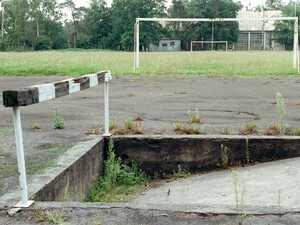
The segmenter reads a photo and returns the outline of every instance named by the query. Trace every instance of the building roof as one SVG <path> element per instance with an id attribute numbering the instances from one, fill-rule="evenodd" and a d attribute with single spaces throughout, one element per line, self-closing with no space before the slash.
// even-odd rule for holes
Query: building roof
<path id="1" fill-rule="evenodd" d="M 240 31 L 263 31 L 261 30 L 269 31 L 273 31 L 274 29 L 274 21 L 239 21 L 239 27 Z M 265 18 L 278 17 L 282 17 L 282 12 L 279 10 L 276 10 L 272 11 L 265 11 L 261 12 L 255 11 L 257 12 L 251 11 L 239 11 L 237 17 L 238 18 Z"/>

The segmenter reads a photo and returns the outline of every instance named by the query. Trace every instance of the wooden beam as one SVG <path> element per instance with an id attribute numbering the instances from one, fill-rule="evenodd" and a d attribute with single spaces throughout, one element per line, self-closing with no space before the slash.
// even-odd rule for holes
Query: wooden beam
<path id="1" fill-rule="evenodd" d="M 46 84 L 42 84 L 28 87 L 15 90 L 9 90 L 3 91 L 3 103 L 5 107 L 25 106 L 42 102 L 64 96 L 93 87 L 100 84 L 105 82 L 105 76 L 109 75 L 109 79 L 111 79 L 110 71 L 102 71 L 94 74 L 85 75 L 78 78 L 74 78 L 68 79 L 58 82 Z"/>

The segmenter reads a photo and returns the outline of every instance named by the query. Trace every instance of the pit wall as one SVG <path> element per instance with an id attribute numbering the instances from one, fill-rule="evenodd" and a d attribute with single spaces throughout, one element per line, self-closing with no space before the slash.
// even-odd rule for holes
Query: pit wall
<path id="1" fill-rule="evenodd" d="M 218 169 L 217 165 L 222 163 L 222 156 L 221 145 L 227 148 L 229 164 L 233 166 L 246 164 L 247 160 L 247 148 L 248 150 L 250 162 L 265 162 L 294 157 L 300 157 L 300 138 L 288 136 L 248 136 L 248 148 L 247 146 L 246 136 L 228 136 L 216 135 L 210 136 L 192 135 L 160 136 L 133 135 L 129 136 L 113 136 L 109 138 L 97 137 L 93 140 L 70 149 L 61 159 L 58 163 L 60 167 L 49 171 L 42 175 L 38 176 L 30 182 L 30 189 L 34 189 L 39 190 L 31 197 L 37 201 L 85 201 L 89 195 L 95 181 L 96 175 L 103 175 L 103 162 L 107 155 L 109 140 L 113 138 L 115 152 L 118 157 L 121 157 L 123 164 L 130 165 L 133 159 L 137 162 L 140 168 L 150 175 L 167 173 L 165 174 L 170 174 L 178 170 L 178 165 L 189 172 L 193 173 Z"/>
<path id="2" fill-rule="evenodd" d="M 116 155 L 122 158 L 124 164 L 130 164 L 133 158 L 138 164 L 140 168 L 150 175 L 166 173 L 167 174 L 173 173 L 173 170 L 177 171 L 180 164 L 184 169 L 193 173 L 218 169 L 217 164 L 222 164 L 222 154 L 221 145 L 228 148 L 227 152 L 229 164 L 233 166 L 243 165 L 247 163 L 247 155 L 248 153 L 250 162 L 266 162 L 278 159 L 282 159 L 300 156 L 300 141 L 299 137 L 281 136 L 248 136 L 248 148 L 247 145 L 246 136 L 229 136 L 219 135 L 207 136 L 191 135 L 183 136 L 113 136 Z M 107 148 L 107 140 L 106 142 L 106 150 Z"/>
<path id="3" fill-rule="evenodd" d="M 94 185 L 97 176 L 102 175 L 103 167 L 104 138 L 97 138 L 93 140 L 76 146 L 72 148 L 64 155 L 60 159 L 58 163 L 60 167 L 60 171 L 52 173 L 51 171 L 45 174 L 48 175 L 48 180 L 46 184 L 34 194 L 32 198 L 37 201 L 85 201 L 90 193 Z"/>

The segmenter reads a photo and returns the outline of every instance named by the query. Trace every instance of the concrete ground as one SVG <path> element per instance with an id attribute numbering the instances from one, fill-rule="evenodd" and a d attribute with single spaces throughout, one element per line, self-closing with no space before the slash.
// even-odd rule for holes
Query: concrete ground
<path id="1" fill-rule="evenodd" d="M 112 81 L 110 87 L 110 113 L 111 119 L 116 118 L 121 125 L 123 119 L 128 118 L 132 119 L 136 114 L 142 114 L 144 118 L 145 134 L 153 134 L 155 130 L 167 127 L 166 134 L 174 134 L 170 122 L 188 122 L 187 110 L 197 108 L 205 123 L 205 133 L 210 134 L 219 134 L 224 127 L 229 127 L 232 133 L 237 133 L 250 120 L 255 121 L 262 134 L 270 122 L 278 120 L 277 108 L 274 103 L 276 93 L 280 92 L 285 99 L 287 112 L 285 121 L 288 132 L 300 126 L 299 104 L 300 97 L 297 91 L 300 85 L 300 79 L 291 77 L 281 78 L 245 78 L 241 79 L 233 78 L 207 77 L 158 77 L 154 78 L 136 77 L 121 77 Z M 112 210 L 83 208 L 69 205 L 65 205 L 68 222 L 76 221 L 77 213 L 83 221 L 81 224 L 92 224 L 92 219 L 104 221 L 100 224 L 146 224 L 151 223 L 172 224 L 231 224 L 236 221 L 235 210 L 235 198 L 233 188 L 232 171 L 224 171 L 193 176 L 185 180 L 164 184 L 158 188 L 150 190 L 127 206 L 112 206 Z M 56 146 L 62 143 L 73 143 L 92 139 L 84 133 L 89 129 L 95 129 L 103 132 L 103 86 L 100 86 L 65 97 L 31 106 L 21 108 L 25 152 L 27 156 L 47 150 L 51 146 Z M 267 215 L 255 215 L 244 218 L 248 224 L 295 224 L 299 219 L 299 188 L 300 182 L 298 158 L 281 161 L 239 169 L 239 186 L 245 184 L 246 190 L 244 203 L 246 214 L 253 214 L 262 212 Z M 0 164 L 2 169 L 15 162 L 15 153 L 12 116 L 12 110 L 0 106 Z M 58 77 L 0 77 L 0 91 L 47 82 L 59 81 L 66 78 Z M 9 189 L 18 188 L 18 179 L 15 175 L 10 177 L 0 178 L 0 194 L 5 194 Z M 56 105 L 60 107 L 61 114 L 65 120 L 66 126 L 64 130 L 53 130 L 53 109 Z M 25 211 L 12 219 L 0 216 L 0 223 L 7 223 L 18 224 L 18 217 L 23 225 L 22 218 L 27 220 L 30 216 L 31 211 Z M 41 129 L 32 129 L 34 125 L 39 125 Z M 286 213 L 283 215 L 275 215 L 281 211 Z M 215 217 L 210 214 L 222 213 Z M 111 216 L 116 221 L 108 221 Z M 27 224 L 35 223 L 30 219 Z M 151 207 L 146 209 L 144 203 Z M 49 204 L 46 208 L 52 210 Z"/>

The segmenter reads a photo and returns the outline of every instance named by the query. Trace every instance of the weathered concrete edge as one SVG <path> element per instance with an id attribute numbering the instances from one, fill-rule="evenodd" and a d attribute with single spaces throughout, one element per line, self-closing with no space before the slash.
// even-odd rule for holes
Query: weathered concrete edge
<path id="1" fill-rule="evenodd" d="M 86 203 L 78 202 L 36 202 L 36 206 L 42 207 L 44 209 L 67 209 L 65 208 L 74 209 L 85 209 L 83 210 L 95 209 L 104 210 L 116 208 L 124 208 L 136 210 L 153 210 L 164 211 L 179 212 L 203 214 L 205 215 L 212 214 L 219 214 L 236 215 L 236 205 L 203 205 L 191 204 L 187 205 L 171 204 L 139 204 L 127 202 L 125 203 L 94 203 L 84 202 Z M 281 207 L 281 213 L 279 213 L 278 207 L 262 207 L 258 205 L 244 205 L 244 213 L 248 215 L 281 215 L 289 213 L 300 213 L 300 207 L 288 208 Z M 32 206 L 31 209 L 35 209 Z"/>
<path id="2" fill-rule="evenodd" d="M 170 136 L 160 135 L 128 135 L 124 136 L 112 136 L 116 155 L 122 159 L 122 163 L 129 165 L 133 159 L 137 162 L 140 168 L 150 175 L 161 174 L 165 173 L 170 174 L 177 170 L 179 165 L 184 169 L 193 173 L 205 171 L 217 170 L 217 164 L 222 165 L 222 146 L 227 148 L 228 163 L 233 166 L 239 166 L 253 162 L 265 162 L 296 157 L 300 157 L 300 137 L 290 136 L 254 136 L 226 135 L 174 135 Z"/>
<path id="3" fill-rule="evenodd" d="M 59 166 L 55 167 L 47 168 L 42 174 L 38 174 L 31 177 L 28 181 L 28 187 L 30 199 L 35 199 L 36 195 L 44 189 L 51 185 L 51 181 L 52 182 L 60 176 L 68 171 L 72 165 L 75 165 L 77 161 L 85 157 L 90 150 L 101 143 L 102 143 L 102 151 L 104 146 L 104 138 L 97 136 L 88 141 L 76 143 L 74 147 L 70 148 L 67 152 L 58 158 L 57 162 Z M 0 209 L 7 209 L 14 206 L 18 202 L 19 202 L 21 198 L 20 194 L 20 190 L 16 188 L 7 193 L 0 198 Z M 101 168 L 98 172 L 99 174 L 102 170 L 102 161 L 101 163 Z"/>

